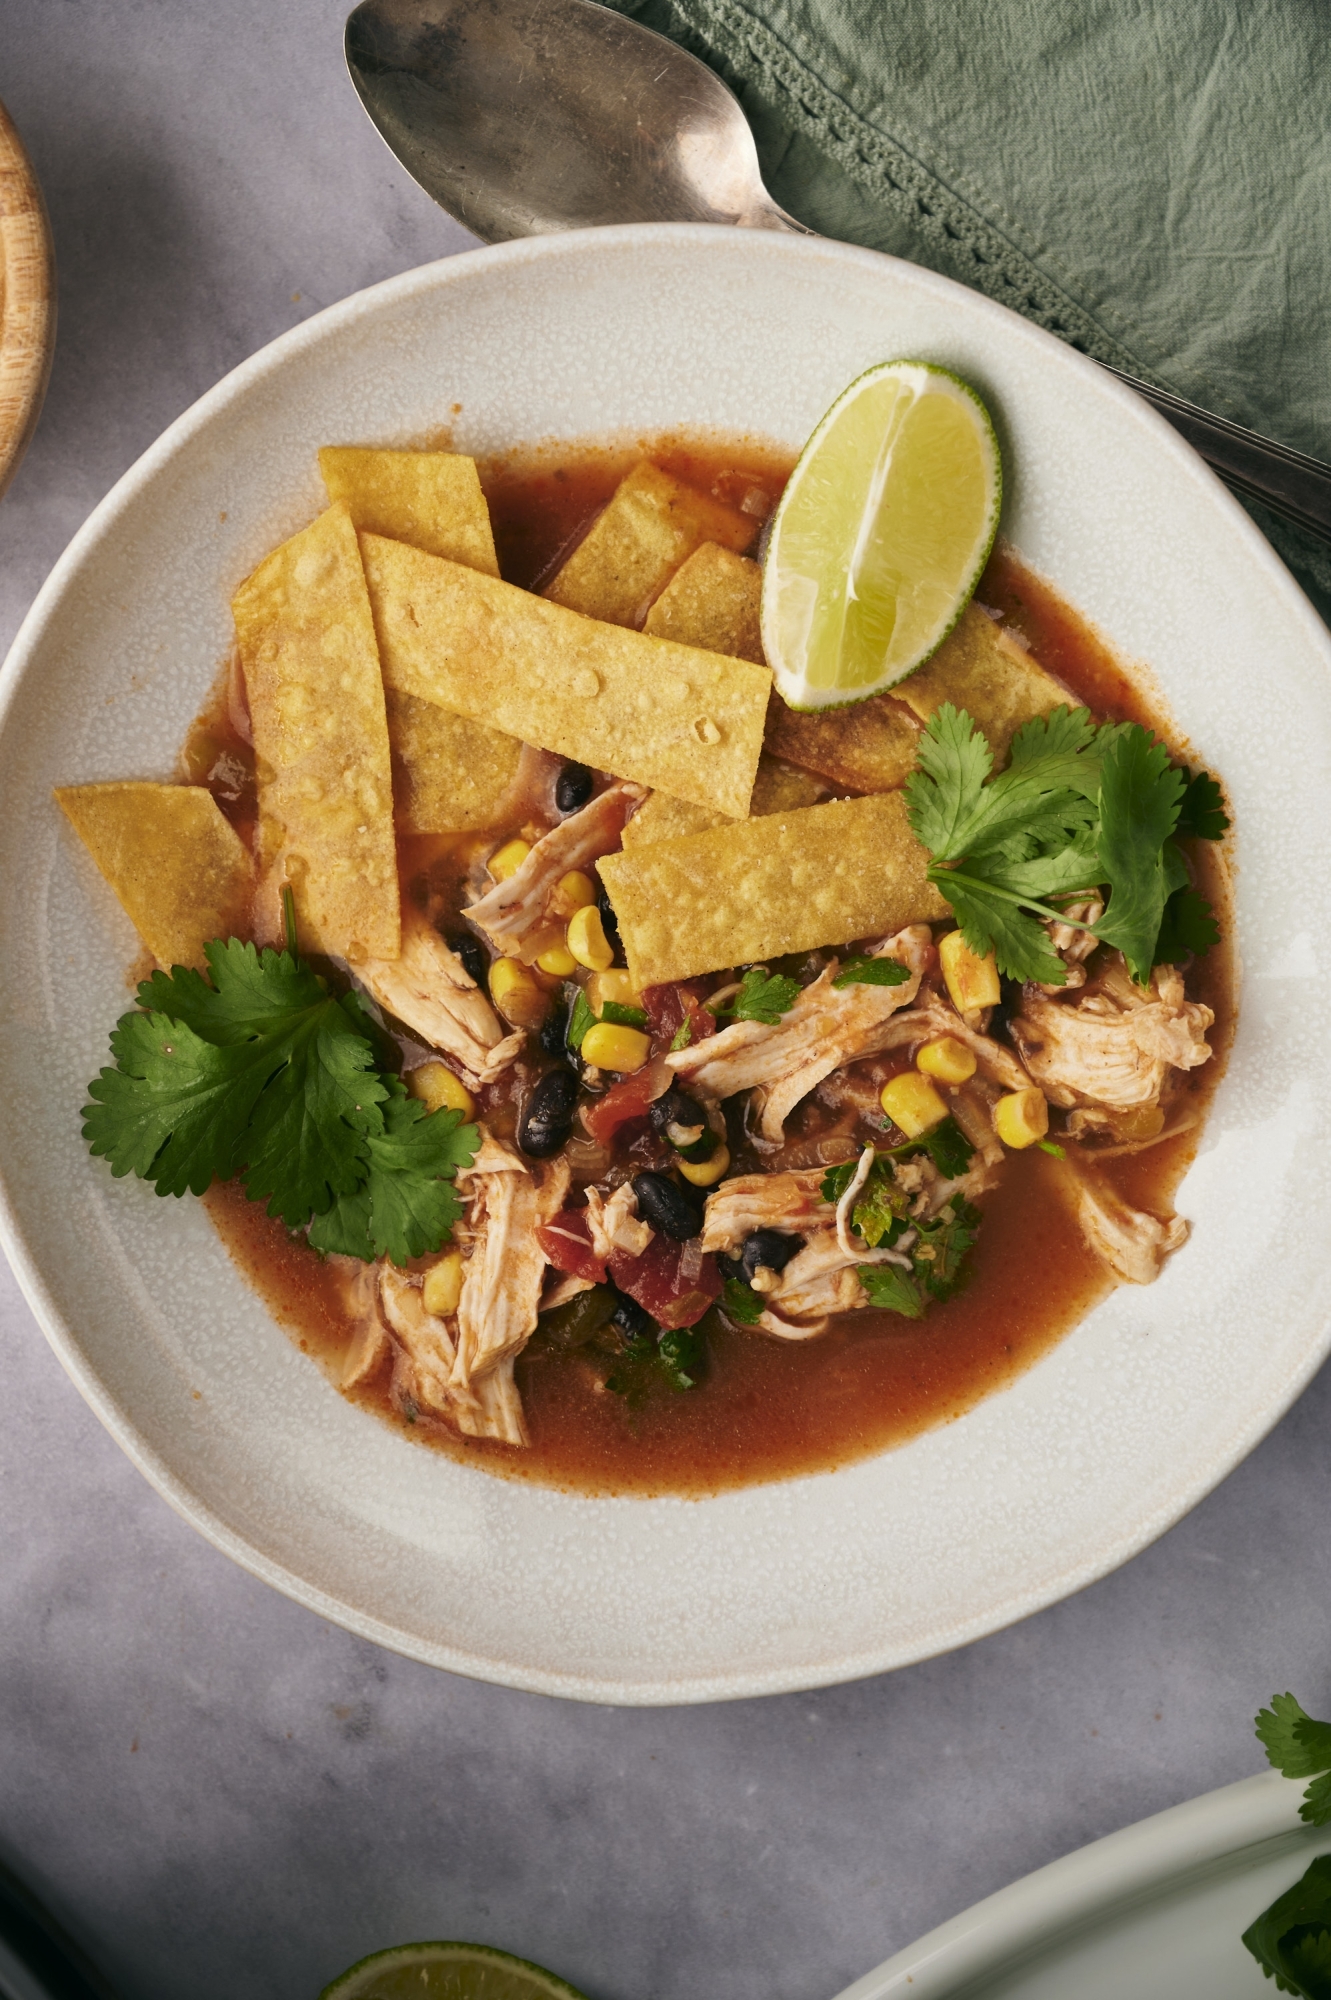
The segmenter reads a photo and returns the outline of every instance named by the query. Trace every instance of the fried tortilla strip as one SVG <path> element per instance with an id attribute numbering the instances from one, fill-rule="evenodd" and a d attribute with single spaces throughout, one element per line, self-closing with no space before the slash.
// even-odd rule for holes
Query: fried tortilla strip
<path id="1" fill-rule="evenodd" d="M 396 820 L 400 829 L 414 833 L 464 832 L 492 827 L 500 821 L 517 776 L 522 744 L 514 738 L 412 695 L 386 690 L 388 732 L 392 753 Z"/>
<path id="2" fill-rule="evenodd" d="M 715 542 L 705 542 L 684 562 L 649 609 L 643 629 L 650 634 L 764 664 L 760 631 L 761 570 L 758 564 Z"/>
<path id="3" fill-rule="evenodd" d="M 723 815 L 673 798 L 663 792 L 654 792 L 625 825 L 621 842 L 626 849 L 724 826 L 730 823 Z M 826 789 L 815 775 L 764 756 L 760 760 L 751 801 L 751 818 L 813 805 Z"/>
<path id="4" fill-rule="evenodd" d="M 154 957 L 166 969 L 178 964 L 205 970 L 204 945 L 214 939 L 248 935 L 255 876 L 249 852 L 206 788 L 132 781 L 57 788 L 54 796 Z"/>
<path id="5" fill-rule="evenodd" d="M 350 960 L 397 957 L 401 942 L 389 744 L 379 659 L 355 530 L 346 504 L 337 504 L 271 554 L 235 594 L 233 610 L 253 729 L 258 771 L 260 888 L 256 902 L 256 930 L 264 943 L 280 937 L 280 888 L 288 881 L 294 890 L 300 937 L 307 947 Z"/>
<path id="6" fill-rule="evenodd" d="M 837 784 L 857 791 L 880 792 L 901 788 L 914 766 L 919 734 L 917 720 L 889 693 L 844 708 L 810 713 L 795 712 L 774 692 L 767 717 L 766 749 Z"/>
<path id="7" fill-rule="evenodd" d="M 454 453 L 329 447 L 319 450 L 320 471 L 331 503 L 346 502 L 356 529 L 389 537 L 495 576 L 499 574 L 488 508 L 473 458 Z"/>
<path id="8" fill-rule="evenodd" d="M 597 864 L 618 920 L 630 972 L 638 989 L 732 966 L 767 960 L 782 954 L 894 933 L 912 922 L 944 918 L 948 906 L 926 878 L 928 855 L 909 828 L 900 792 L 817 805 L 609 855 Z"/>
<path id="9" fill-rule="evenodd" d="M 616 625 L 639 628 L 650 605 L 681 564 L 704 542 L 713 542 L 740 553 L 749 546 L 758 530 L 756 520 L 678 482 L 645 460 L 626 475 L 600 516 L 543 592 L 550 601 Z"/>
<path id="10" fill-rule="evenodd" d="M 748 813 L 771 680 L 767 669 L 597 622 L 506 583 L 369 534 L 361 540 L 385 683 L 543 748 L 735 817 Z"/>
<path id="11" fill-rule="evenodd" d="M 1013 736 L 1025 723 L 1061 704 L 1080 705 L 1059 682 L 1046 673 L 1009 634 L 973 602 L 948 638 L 928 662 L 899 684 L 896 692 L 924 724 L 944 702 L 966 711 L 991 744 L 996 769 L 1004 763 Z"/>

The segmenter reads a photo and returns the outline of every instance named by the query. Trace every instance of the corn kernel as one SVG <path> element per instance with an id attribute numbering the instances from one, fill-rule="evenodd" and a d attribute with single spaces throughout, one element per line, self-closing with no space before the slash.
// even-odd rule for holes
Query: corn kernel
<path id="1" fill-rule="evenodd" d="M 942 937 L 938 947 L 940 960 L 947 989 L 958 1012 L 964 1014 L 999 1004 L 1001 989 L 994 954 L 977 955 L 966 943 L 962 931 L 956 930 Z"/>
<path id="2" fill-rule="evenodd" d="M 451 1069 L 442 1061 L 433 1058 L 408 1073 L 404 1079 L 409 1095 L 423 1102 L 431 1113 L 440 1109 L 461 1110 L 465 1121 L 475 1116 L 476 1104 L 471 1093 Z"/>
<path id="3" fill-rule="evenodd" d="M 635 988 L 630 973 L 621 969 L 613 969 L 595 973 L 587 983 L 586 990 L 587 1003 L 599 1018 L 607 1003 L 636 1007 L 641 1005 L 641 996 Z"/>
<path id="4" fill-rule="evenodd" d="M 559 979 L 568 978 L 576 972 L 578 963 L 563 943 L 552 946 L 539 954 L 535 962 L 540 971 Z"/>
<path id="5" fill-rule="evenodd" d="M 1037 1089 L 1032 1087 L 1012 1092 L 1000 1098 L 993 1108 L 992 1117 L 994 1128 L 1000 1140 L 1011 1149 L 1024 1149 L 1044 1138 L 1048 1129 L 1048 1108 L 1044 1095 Z"/>
<path id="6" fill-rule="evenodd" d="M 636 1029 L 616 1024 L 599 1022 L 588 1030 L 582 1042 L 581 1055 L 584 1063 L 622 1074 L 637 1072 L 646 1062 L 650 1054 L 650 1036 Z"/>
<path id="7" fill-rule="evenodd" d="M 453 1250 L 441 1257 L 425 1274 L 422 1290 L 422 1299 L 426 1312 L 436 1317 L 446 1317 L 457 1311 L 465 1272 L 461 1252 Z"/>
<path id="8" fill-rule="evenodd" d="M 883 1110 L 908 1138 L 916 1138 L 931 1130 L 949 1114 L 947 1105 L 927 1077 L 917 1072 L 904 1072 L 890 1080 L 883 1088 L 880 1099 Z"/>
<path id="9" fill-rule="evenodd" d="M 699 1187 L 710 1187 L 720 1180 L 729 1168 L 731 1157 L 728 1148 L 721 1143 L 706 1161 L 692 1162 L 679 1157 L 675 1162 L 682 1176 L 692 1184 Z"/>
<path id="10" fill-rule="evenodd" d="M 594 905 L 597 901 L 597 888 L 592 879 L 583 871 L 571 871 L 562 877 L 555 887 L 548 905 L 549 914 L 564 919 L 571 917 L 578 909 Z"/>
<path id="11" fill-rule="evenodd" d="M 925 1074 L 946 1083 L 959 1084 L 973 1077 L 977 1068 L 977 1058 L 972 1050 L 955 1036 L 943 1036 L 924 1045 L 916 1055 L 916 1067 Z"/>
<path id="12" fill-rule="evenodd" d="M 498 1011 L 510 1026 L 529 1031 L 540 1025 L 547 1008 L 547 999 L 529 970 L 518 961 L 506 956 L 492 962 L 489 979 L 491 996 Z"/>
<path id="13" fill-rule="evenodd" d="M 567 940 L 568 948 L 578 963 L 593 971 L 604 972 L 613 966 L 613 950 L 606 939 L 599 910 L 594 903 L 577 910 L 568 924 Z"/>
<path id="14" fill-rule="evenodd" d="M 511 878 L 523 864 L 532 851 L 531 844 L 522 838 L 515 838 L 502 846 L 489 858 L 488 869 L 493 879 L 498 883 Z"/>

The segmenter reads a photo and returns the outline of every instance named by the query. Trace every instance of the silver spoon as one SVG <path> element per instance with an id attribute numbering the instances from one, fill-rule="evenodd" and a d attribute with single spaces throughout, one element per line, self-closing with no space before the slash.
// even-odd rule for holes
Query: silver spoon
<path id="1" fill-rule="evenodd" d="M 691 221 L 814 234 L 775 205 L 763 185 L 753 136 L 736 98 L 709 68 L 665 38 L 590 0 L 361 0 L 346 22 L 346 57 L 352 80 L 371 119 L 400 162 L 440 205 L 486 242 L 609 223 Z M 1331 467 L 1111 368 L 1168 420 L 1233 489 L 1331 543 Z"/>

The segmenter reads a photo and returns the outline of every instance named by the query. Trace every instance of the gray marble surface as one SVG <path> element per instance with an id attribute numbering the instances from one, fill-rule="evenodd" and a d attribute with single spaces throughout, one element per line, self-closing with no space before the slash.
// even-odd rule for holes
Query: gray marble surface
<path id="1" fill-rule="evenodd" d="M 488 1940 L 549 1964 L 602 2000 L 824 2000 L 852 1977 L 981 1895 L 1095 1836 L 1260 1766 L 1249 1718 L 1272 1690 L 1292 1686 L 1312 1708 L 1331 1702 L 1326 1606 L 1331 1575 L 1331 1381 L 1325 1374 L 1246 1465 L 1154 1549 L 1082 1596 L 959 1654 L 878 1680 L 805 1696 L 678 1711 L 632 1712 L 560 1703 L 452 1679 L 349 1638 L 237 1570 L 182 1524 L 124 1460 L 65 1379 L 6 1272 L 0 1275 L 0 1857 L 24 1873 L 130 2000 L 312 2000 L 323 1982 L 357 1955 L 399 1939 L 448 1936 Z M 42 427 L 0 514 L 0 637 L 6 645 L 43 577 L 91 507 L 167 423 L 236 363 L 319 306 L 469 241 L 398 169 L 365 121 L 341 67 L 339 0 L 0 0 L 0 91 L 28 142 L 51 207 L 62 279 L 60 345 Z"/>

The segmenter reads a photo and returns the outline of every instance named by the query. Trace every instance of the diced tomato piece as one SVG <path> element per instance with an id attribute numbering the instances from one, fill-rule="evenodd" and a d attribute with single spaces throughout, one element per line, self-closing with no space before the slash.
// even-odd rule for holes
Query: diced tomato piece
<path id="1" fill-rule="evenodd" d="M 690 1022 L 690 1042 L 701 1040 L 716 1032 L 716 1018 L 701 1005 L 705 995 L 703 981 L 688 981 L 648 988 L 643 995 L 643 1002 L 653 1036 L 668 1049 L 683 1022 Z"/>
<path id="2" fill-rule="evenodd" d="M 697 1274 L 685 1277 L 680 1269 L 691 1249 L 695 1259 L 698 1245 L 683 1244 L 658 1233 L 641 1256 L 634 1257 L 617 1250 L 612 1252 L 609 1261 L 610 1276 L 617 1287 L 641 1304 L 661 1326 L 676 1329 L 691 1326 L 701 1319 L 723 1289 L 720 1271 L 715 1256 L 704 1256 Z"/>
<path id="3" fill-rule="evenodd" d="M 537 1225 L 535 1232 L 537 1240 L 550 1263 L 558 1270 L 566 1274 L 586 1278 L 596 1283 L 605 1283 L 606 1267 L 592 1247 L 586 1209 L 562 1211 L 545 1224 Z"/>
<path id="4" fill-rule="evenodd" d="M 583 1109 L 582 1118 L 588 1134 L 599 1143 L 607 1143 L 624 1123 L 632 1119 L 645 1117 L 651 1103 L 668 1088 L 669 1078 L 662 1065 L 648 1063 L 643 1069 L 625 1077 Z"/>

